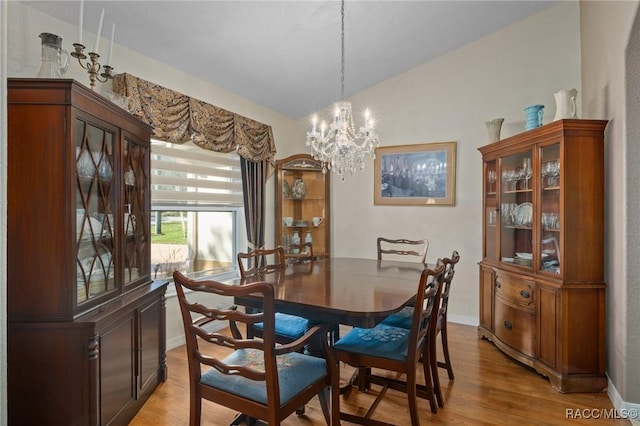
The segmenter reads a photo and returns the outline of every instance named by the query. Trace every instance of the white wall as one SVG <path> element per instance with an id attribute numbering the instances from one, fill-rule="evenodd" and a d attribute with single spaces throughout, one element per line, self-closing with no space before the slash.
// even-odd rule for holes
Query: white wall
<path id="1" fill-rule="evenodd" d="M 458 266 L 449 314 L 452 321 L 473 324 L 478 324 L 478 263 L 482 254 L 481 191 L 482 185 L 481 157 L 477 149 L 488 142 L 485 121 L 498 117 L 505 117 L 501 136 L 507 137 L 524 131 L 524 107 L 539 103 L 545 105 L 544 123 L 551 122 L 555 113 L 554 91 L 576 87 L 580 100 L 580 64 L 579 9 L 577 2 L 564 2 L 542 12 L 362 92 L 352 98 L 355 116 L 368 105 L 376 115 L 381 146 L 457 141 L 456 207 L 373 206 L 373 162 L 367 164 L 365 172 L 351 176 L 343 183 L 334 178 L 332 185 L 332 253 L 338 256 L 376 258 L 375 238 L 381 235 L 392 237 L 425 237 L 431 241 L 427 259 L 433 263 L 438 257 L 449 256 L 454 249 L 460 252 L 461 260 Z M 308 127 L 308 119 L 298 121 L 298 143 L 295 149 L 287 147 L 287 151 L 309 151 L 304 145 L 304 134 Z"/>
<path id="2" fill-rule="evenodd" d="M 640 405 L 640 365 L 637 361 L 640 356 L 640 313 L 638 306 L 640 291 L 637 278 L 640 274 L 640 266 L 636 260 L 640 254 L 640 219 L 637 214 L 640 197 L 640 168 L 636 165 L 640 159 L 639 130 L 638 115 L 640 111 L 637 100 L 640 95 L 638 75 L 640 71 L 640 26 L 637 1 L 617 2 L 597 2 L 585 1 L 580 4 L 582 49 L 583 111 L 591 116 L 610 120 L 606 132 L 606 279 L 608 284 L 607 297 L 607 345 L 608 353 L 607 372 L 616 392 L 622 400 Z M 616 394 L 611 398 L 616 402 Z"/>

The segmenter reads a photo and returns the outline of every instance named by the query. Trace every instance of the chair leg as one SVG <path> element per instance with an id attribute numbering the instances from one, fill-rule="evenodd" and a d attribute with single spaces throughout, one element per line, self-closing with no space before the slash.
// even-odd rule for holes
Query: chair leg
<path id="1" fill-rule="evenodd" d="M 438 368 L 437 363 L 436 344 L 437 342 L 435 338 L 431 339 L 430 337 L 430 343 L 434 343 L 429 345 L 429 364 L 432 372 L 432 376 L 434 392 L 439 407 L 444 407 L 444 402 L 440 385 Z"/>
<path id="2" fill-rule="evenodd" d="M 454 375 L 450 358 L 448 344 L 447 329 L 447 325 L 446 320 L 442 322 L 441 335 L 441 339 L 445 362 L 444 361 L 444 366 L 446 369 L 448 374 L 449 380 L 454 380 Z"/>
<path id="3" fill-rule="evenodd" d="M 433 390 L 432 374 L 430 366 L 429 357 L 429 351 L 425 348 L 422 356 L 421 361 L 423 368 L 423 372 L 425 380 L 425 387 L 430 405 L 431 411 L 434 414 L 436 414 L 438 410 L 438 406 L 436 400 Z"/>
<path id="4" fill-rule="evenodd" d="M 192 387 L 190 393 L 190 407 L 189 426 L 200 426 L 201 422 L 201 398 L 198 392 Z"/>
<path id="5" fill-rule="evenodd" d="M 330 401 L 332 393 L 331 388 L 323 388 L 318 395 L 319 400 L 322 411 L 326 421 L 327 425 L 331 425 L 331 416 Z"/>
<path id="6" fill-rule="evenodd" d="M 418 413 L 417 403 L 416 380 L 416 368 L 412 369 L 408 369 L 407 374 L 406 390 L 412 426 L 419 426 L 420 424 Z"/>
<path id="7" fill-rule="evenodd" d="M 340 425 L 340 400 L 341 390 L 339 385 L 340 379 L 340 363 L 332 356 L 329 357 L 333 365 L 332 372 L 331 400 L 331 421 L 330 425 Z"/>

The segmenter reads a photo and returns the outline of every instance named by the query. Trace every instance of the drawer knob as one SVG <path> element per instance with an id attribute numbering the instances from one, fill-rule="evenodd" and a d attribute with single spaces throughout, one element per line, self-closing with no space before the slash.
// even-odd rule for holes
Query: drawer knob
<path id="1" fill-rule="evenodd" d="M 496 281 L 495 283 L 495 287 L 497 288 L 501 288 L 501 286 L 500 282 Z"/>
<path id="2" fill-rule="evenodd" d="M 508 330 L 512 330 L 512 326 L 513 327 L 511 322 L 507 320 L 505 320 L 504 323 L 504 327 Z"/>
<path id="3" fill-rule="evenodd" d="M 530 293 L 528 291 L 522 290 L 520 293 L 520 295 L 524 298 L 528 298 L 530 297 Z"/>

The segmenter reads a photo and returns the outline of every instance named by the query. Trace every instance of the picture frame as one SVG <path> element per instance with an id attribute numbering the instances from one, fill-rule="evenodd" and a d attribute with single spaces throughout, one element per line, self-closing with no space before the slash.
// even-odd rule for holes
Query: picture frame
<path id="1" fill-rule="evenodd" d="M 374 205 L 455 206 L 455 175 L 457 142 L 438 142 L 421 144 L 380 147 L 376 148 L 374 166 Z"/>

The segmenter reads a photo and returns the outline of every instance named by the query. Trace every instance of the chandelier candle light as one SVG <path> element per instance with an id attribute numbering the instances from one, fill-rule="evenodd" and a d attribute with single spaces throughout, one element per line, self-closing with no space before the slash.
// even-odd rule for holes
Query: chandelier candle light
<path id="1" fill-rule="evenodd" d="M 97 60 L 101 57 L 98 53 L 99 46 L 104 18 L 104 8 L 102 9 L 94 48 L 89 54 L 89 61 L 83 62 L 87 57 L 84 53 L 85 46 L 82 44 L 83 28 L 83 12 L 84 0 L 80 0 L 79 27 L 79 42 L 73 44 L 75 50 L 70 55 L 77 58 L 80 66 L 88 71 L 89 75 L 91 89 L 95 90 L 96 81 L 105 82 L 113 78 L 113 67 L 106 65 L 102 66 Z M 115 22 L 112 26 L 111 40 L 107 62 L 111 62 L 115 29 Z M 102 73 L 99 72 L 102 67 L 103 69 Z"/>
<path id="2" fill-rule="evenodd" d="M 315 159 L 323 163 L 323 172 L 326 173 L 327 169 L 333 169 L 344 182 L 346 172 L 353 174 L 356 169 L 364 170 L 364 163 L 365 157 L 375 158 L 375 149 L 378 145 L 378 137 L 374 127 L 374 122 L 368 110 L 365 111 L 365 119 L 364 124 L 356 133 L 353 121 L 351 102 L 344 100 L 345 49 L 344 44 L 344 20 L 345 16 L 344 7 L 344 0 L 341 1 L 341 92 L 342 100 L 336 103 L 334 109 L 334 117 L 327 127 L 325 120 L 320 123 L 320 133 L 318 133 L 318 119 L 315 114 L 312 119 L 312 132 L 307 132 L 306 145 L 311 147 L 312 155 Z"/>

